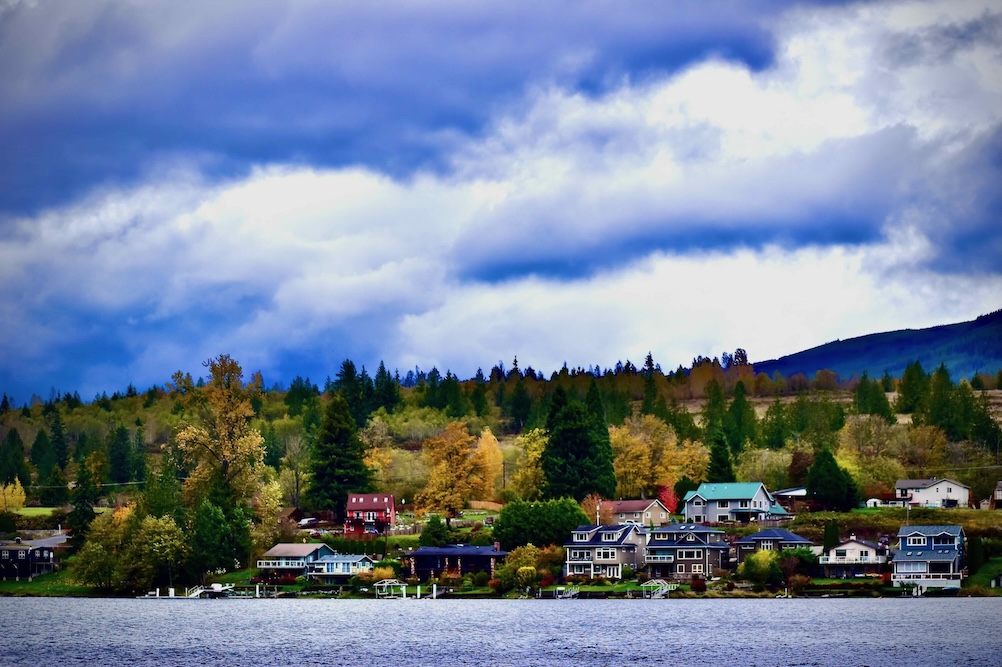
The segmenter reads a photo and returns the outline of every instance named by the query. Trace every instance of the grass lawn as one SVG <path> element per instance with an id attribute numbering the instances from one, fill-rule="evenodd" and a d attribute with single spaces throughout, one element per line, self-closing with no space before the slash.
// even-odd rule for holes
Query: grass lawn
<path id="1" fill-rule="evenodd" d="M 980 586 L 985 588 L 989 588 L 991 579 L 1002 573 L 1002 558 L 993 558 L 986 561 L 977 572 L 965 582 L 965 586 Z"/>
<path id="2" fill-rule="evenodd" d="M 73 581 L 69 569 L 64 566 L 61 570 L 53 573 L 39 576 L 30 581 L 0 581 L 0 596 L 57 596 L 70 597 L 93 596 L 97 594 L 93 587 L 77 584 Z"/>

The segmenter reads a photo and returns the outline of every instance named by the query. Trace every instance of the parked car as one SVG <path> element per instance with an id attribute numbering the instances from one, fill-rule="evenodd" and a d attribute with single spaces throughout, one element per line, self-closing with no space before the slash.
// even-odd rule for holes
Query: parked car
<path id="1" fill-rule="evenodd" d="M 318 524 L 318 519 L 313 517 L 310 517 L 302 519 L 298 522 L 299 527 L 304 528 L 308 528 L 314 526 Z"/>

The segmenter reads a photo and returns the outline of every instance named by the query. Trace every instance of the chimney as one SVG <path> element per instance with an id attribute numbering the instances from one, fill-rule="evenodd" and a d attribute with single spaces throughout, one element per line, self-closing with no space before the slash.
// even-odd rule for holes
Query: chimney
<path id="1" fill-rule="evenodd" d="M 496 541 L 494 543 L 494 550 L 499 552 L 500 550 L 500 542 Z"/>
<path id="2" fill-rule="evenodd" d="M 856 536 L 855 533 L 851 533 L 853 534 L 850 534 L 850 541 L 854 541 L 856 540 Z"/>

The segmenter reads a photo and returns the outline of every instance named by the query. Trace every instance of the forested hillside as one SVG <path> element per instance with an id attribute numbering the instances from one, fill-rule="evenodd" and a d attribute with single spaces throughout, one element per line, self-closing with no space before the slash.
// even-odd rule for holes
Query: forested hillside
<path id="1" fill-rule="evenodd" d="M 843 378 L 857 377 L 867 371 L 871 376 L 886 373 L 899 378 L 908 364 L 917 360 L 927 368 L 934 368 L 944 363 L 956 378 L 971 378 L 977 373 L 995 373 L 1002 368 L 1002 310 L 978 317 L 972 321 L 917 330 L 905 330 L 874 334 L 833 342 L 773 360 L 755 363 L 756 370 L 771 375 L 776 372 L 788 377 L 800 373 L 811 375 L 819 369 L 829 369 Z"/>

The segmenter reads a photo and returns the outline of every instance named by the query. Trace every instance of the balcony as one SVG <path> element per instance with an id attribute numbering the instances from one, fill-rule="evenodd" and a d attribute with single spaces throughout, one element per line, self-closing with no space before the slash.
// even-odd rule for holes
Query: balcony
<path id="1" fill-rule="evenodd" d="M 646 563 L 670 563 L 674 562 L 674 555 L 670 554 L 659 554 L 655 553 L 653 554 L 647 553 L 649 554 L 645 554 L 644 559 Z"/>
<path id="2" fill-rule="evenodd" d="M 824 565 L 861 565 L 884 564 L 888 561 L 886 556 L 861 556 L 851 557 L 819 556 L 819 564 Z"/>
<path id="3" fill-rule="evenodd" d="M 905 581 L 928 580 L 960 580 L 964 577 L 962 573 L 906 573 L 898 574 L 896 573 L 891 576 L 892 581 Z"/>
<path id="4" fill-rule="evenodd" d="M 257 560 L 257 569 L 297 569 L 302 570 L 306 568 L 307 564 L 301 560 L 278 559 L 280 560 Z"/>

